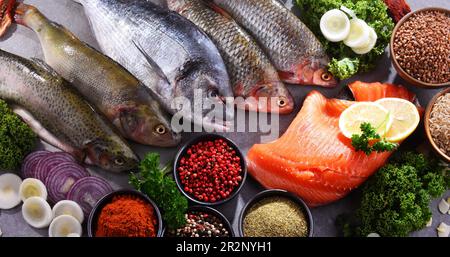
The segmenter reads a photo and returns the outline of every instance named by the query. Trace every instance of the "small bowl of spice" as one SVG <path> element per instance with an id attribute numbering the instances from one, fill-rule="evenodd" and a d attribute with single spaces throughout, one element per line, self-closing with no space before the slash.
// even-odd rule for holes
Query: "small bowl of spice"
<path id="1" fill-rule="evenodd" d="M 153 201 L 145 195 L 137 191 L 131 190 L 119 190 L 111 193 L 99 200 L 89 216 L 88 223 L 88 237 L 162 237 L 163 232 L 161 215 L 159 209 Z"/>
<path id="2" fill-rule="evenodd" d="M 223 214 L 214 209 L 210 207 L 204 206 L 193 206 L 188 209 L 188 213 L 186 215 L 186 222 L 185 226 L 175 230 L 170 230 L 168 229 L 163 233 L 165 237 L 211 237 L 235 237 L 230 223 Z"/>
<path id="3" fill-rule="evenodd" d="M 241 189 L 245 182 L 247 174 L 246 165 L 244 156 L 235 143 L 225 137 L 214 134 L 206 134 L 195 138 L 182 147 L 175 160 L 174 169 L 174 175 L 176 183 L 183 194 L 194 203 L 208 206 L 219 205 L 229 201 L 235 197 Z"/>
<path id="4" fill-rule="evenodd" d="M 305 202 L 296 196 L 283 190 L 267 190 L 256 195 L 244 208 L 241 213 L 239 221 L 239 232 L 242 237 L 313 237 L 313 221 L 311 213 Z"/>
<path id="5" fill-rule="evenodd" d="M 398 73 L 403 79 L 412 84 L 420 87 L 429 88 L 434 88 L 450 86 L 450 9 L 436 8 L 432 7 L 418 10 L 407 15 L 397 23 L 392 35 L 390 46 L 391 55 L 393 64 Z"/>
<path id="6" fill-rule="evenodd" d="M 430 102 L 427 108 L 425 115 L 425 128 L 427 137 L 436 153 L 442 157 L 445 160 L 450 163 L 450 88 L 447 88 L 436 95 Z"/>

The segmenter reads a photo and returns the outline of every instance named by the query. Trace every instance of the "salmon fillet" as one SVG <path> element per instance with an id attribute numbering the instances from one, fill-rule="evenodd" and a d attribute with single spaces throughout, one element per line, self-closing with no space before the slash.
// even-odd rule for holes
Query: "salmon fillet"
<path id="1" fill-rule="evenodd" d="M 364 181 L 385 164 L 391 153 L 373 153 L 369 156 L 362 152 L 355 152 L 351 144 L 351 140 L 347 138 L 339 131 L 339 118 L 342 112 L 355 102 L 335 99 L 328 99 L 317 91 L 312 91 L 305 100 L 301 110 L 284 135 L 279 139 L 271 143 L 254 145 L 249 151 L 247 158 L 249 173 L 266 188 L 275 189 L 284 189 L 297 195 L 306 201 L 311 207 L 327 204 L 342 198 L 354 189 L 361 185 Z M 353 86 L 352 90 L 358 100 L 369 100 L 373 101 L 386 96 L 404 98 L 410 100 L 410 94 L 405 94 L 403 88 L 391 85 L 387 86 L 379 83 L 375 83 L 368 86 Z"/>

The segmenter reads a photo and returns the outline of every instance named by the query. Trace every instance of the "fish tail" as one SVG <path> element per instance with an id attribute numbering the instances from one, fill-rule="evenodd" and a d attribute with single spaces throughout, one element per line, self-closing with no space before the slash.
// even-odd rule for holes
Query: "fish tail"
<path id="1" fill-rule="evenodd" d="M 0 37 L 4 35 L 8 30 L 8 29 L 11 25 L 14 19 L 14 11 L 16 4 L 16 0 L 0 0 Z"/>

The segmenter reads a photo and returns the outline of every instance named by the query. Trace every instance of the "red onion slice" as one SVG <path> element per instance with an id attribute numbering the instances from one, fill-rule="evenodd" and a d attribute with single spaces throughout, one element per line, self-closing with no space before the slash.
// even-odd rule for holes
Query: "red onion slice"
<path id="1" fill-rule="evenodd" d="M 79 180 L 73 185 L 67 196 L 68 200 L 76 201 L 81 207 L 85 215 L 88 216 L 95 205 L 101 198 L 113 191 L 113 190 L 109 183 L 105 179 L 91 176 L 92 177 L 86 177 Z"/>
<path id="2" fill-rule="evenodd" d="M 35 177 L 33 177 L 40 180 L 43 182 L 45 182 L 47 175 L 51 169 L 52 168 L 63 162 L 76 162 L 76 159 L 71 154 L 63 152 L 57 152 L 55 153 L 51 153 L 44 157 L 38 162 L 36 167 L 35 170 Z"/>
<path id="3" fill-rule="evenodd" d="M 30 154 L 24 159 L 21 170 L 21 175 L 22 173 L 23 178 L 35 178 L 36 168 L 37 165 L 40 160 L 47 155 L 51 153 L 52 152 L 46 151 L 37 151 Z"/>
<path id="4" fill-rule="evenodd" d="M 67 198 L 67 194 L 75 183 L 77 181 L 82 178 L 90 176 L 86 169 L 80 165 L 71 161 L 63 162 L 51 168 L 47 175 L 45 182 L 48 192 L 49 199 L 51 203 L 56 203 Z"/>

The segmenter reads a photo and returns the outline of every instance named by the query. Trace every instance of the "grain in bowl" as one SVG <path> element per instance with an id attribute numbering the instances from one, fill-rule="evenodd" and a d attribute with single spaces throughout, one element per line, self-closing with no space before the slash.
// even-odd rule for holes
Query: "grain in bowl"
<path id="1" fill-rule="evenodd" d="M 437 146 L 445 155 L 450 156 L 450 93 L 445 93 L 437 99 L 431 110 L 429 121 L 429 127 L 431 136 L 434 142 Z"/>
<path id="2" fill-rule="evenodd" d="M 438 10 L 424 10 L 413 14 L 405 20 L 396 31 L 393 41 L 393 54 L 399 66 L 408 74 L 415 79 L 425 83 L 434 84 L 441 84 L 448 83 L 450 79 L 450 15 L 444 11 Z"/>

